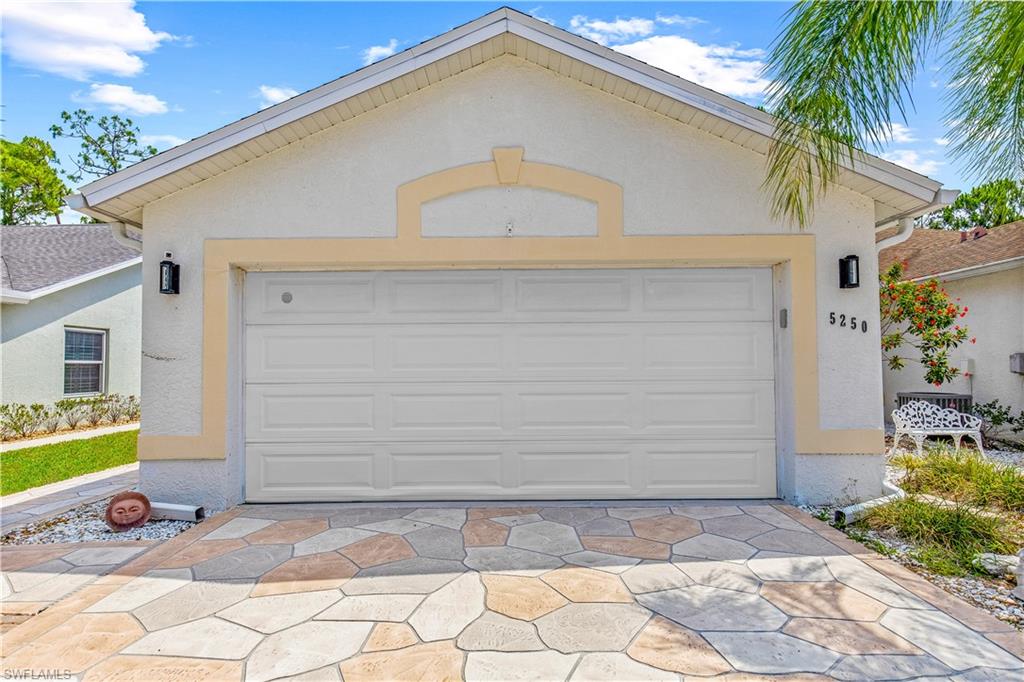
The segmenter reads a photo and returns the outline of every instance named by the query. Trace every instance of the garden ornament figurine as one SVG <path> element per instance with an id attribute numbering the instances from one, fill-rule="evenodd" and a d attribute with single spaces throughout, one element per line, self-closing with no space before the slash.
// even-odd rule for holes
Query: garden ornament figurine
<path id="1" fill-rule="evenodd" d="M 115 532 L 122 532 L 143 526 L 150 518 L 151 506 L 147 497 L 139 492 L 128 491 L 117 494 L 113 497 L 107 507 L 105 514 L 105 520 L 108 526 Z"/>

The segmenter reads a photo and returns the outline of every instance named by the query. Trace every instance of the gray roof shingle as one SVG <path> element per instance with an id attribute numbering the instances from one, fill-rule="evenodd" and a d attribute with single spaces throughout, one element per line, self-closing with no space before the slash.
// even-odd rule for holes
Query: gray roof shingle
<path id="1" fill-rule="evenodd" d="M 4 291 L 28 292 L 50 286 L 137 258 L 139 253 L 118 243 L 113 237 L 107 224 L 76 224 L 70 225 L 26 226 L 0 226 L 0 284 Z"/>

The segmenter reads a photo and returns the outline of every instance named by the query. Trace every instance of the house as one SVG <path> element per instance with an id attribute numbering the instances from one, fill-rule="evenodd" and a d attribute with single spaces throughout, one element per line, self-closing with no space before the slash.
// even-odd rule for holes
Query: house
<path id="1" fill-rule="evenodd" d="M 146 397 L 140 441 L 141 489 L 155 499 L 220 507 L 247 501 L 596 498 L 774 498 L 816 501 L 880 495 L 884 464 L 874 230 L 910 219 L 956 196 L 935 181 L 872 156 L 857 161 L 816 205 L 815 221 L 805 233 L 772 217 L 761 187 L 773 120 L 761 111 L 505 7 L 426 42 L 82 187 L 71 206 L 144 235 L 143 385 Z M 179 294 L 159 294 L 157 262 L 167 255 L 180 269 Z M 859 254 L 861 288 L 840 288 L 838 259 Z"/>
<path id="2" fill-rule="evenodd" d="M 976 404 L 997 400 L 1017 413 L 1024 408 L 1024 374 L 1012 371 L 1010 355 L 1024 352 L 1024 220 L 991 229 L 978 228 L 965 232 L 916 228 L 908 240 L 880 251 L 879 268 L 884 271 L 897 262 L 906 262 L 904 276 L 910 280 L 939 279 L 950 295 L 969 309 L 964 321 L 976 343 L 966 344 L 951 352 L 951 364 L 962 372 L 959 377 L 937 389 L 923 381 L 923 374 L 915 363 L 910 363 L 901 371 L 884 370 L 884 406 L 887 420 L 895 407 L 897 392 L 938 391 L 971 394 Z"/>
<path id="3" fill-rule="evenodd" d="M 140 395 L 142 269 L 140 252 L 115 240 L 108 224 L 80 224 L 76 225 L 10 226 L 0 227 L 0 353 L 2 360 L 0 403 L 51 404 L 61 399 L 112 393 Z"/>

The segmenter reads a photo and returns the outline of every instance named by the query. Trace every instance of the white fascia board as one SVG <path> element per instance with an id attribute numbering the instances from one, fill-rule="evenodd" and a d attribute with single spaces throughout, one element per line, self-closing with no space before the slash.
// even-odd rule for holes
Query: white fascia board
<path id="1" fill-rule="evenodd" d="M 10 303 L 26 304 L 32 301 L 52 294 L 140 264 L 142 260 L 142 255 L 129 260 L 97 270 L 44 287 L 26 292 L 14 290 L 10 290 L 2 294 L 2 303 Z"/>
<path id="2" fill-rule="evenodd" d="M 1012 258 L 1003 260 L 965 268 L 928 275 L 916 278 L 910 281 L 918 282 L 933 279 L 940 279 L 948 281 L 962 279 L 984 275 L 1011 269 L 1020 265 L 1024 265 L 1024 255 Z"/>
<path id="3" fill-rule="evenodd" d="M 505 32 L 522 37 L 754 132 L 772 138 L 775 126 L 771 116 L 737 101 L 522 14 L 503 8 L 417 46 L 233 123 L 111 175 L 83 186 L 68 202 L 78 210 L 94 206 L 314 113 Z M 844 166 L 857 173 L 927 202 L 932 200 L 941 183 L 876 157 L 866 155 Z"/>

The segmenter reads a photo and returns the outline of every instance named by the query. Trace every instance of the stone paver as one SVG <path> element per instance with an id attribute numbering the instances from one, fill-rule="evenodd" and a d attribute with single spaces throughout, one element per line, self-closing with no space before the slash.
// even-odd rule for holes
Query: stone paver
<path id="1" fill-rule="evenodd" d="M 300 556 L 336 550 L 373 536 L 374 532 L 369 530 L 347 527 L 333 528 L 308 538 L 294 545 L 294 556 Z"/>
<path id="2" fill-rule="evenodd" d="M 133 580 L 116 592 L 102 599 L 85 610 L 85 612 L 107 612 L 130 611 L 144 605 L 185 585 L 191 580 L 191 571 L 185 567 L 180 569 L 159 569 L 151 571 Z"/>
<path id="3" fill-rule="evenodd" d="M 192 582 L 175 591 L 148 603 L 133 612 L 147 630 L 153 631 L 211 615 L 246 598 L 252 588 L 253 580 L 232 580 L 230 581 L 202 581 Z"/>
<path id="4" fill-rule="evenodd" d="M 412 628 L 407 623 L 398 623 L 380 622 L 375 625 L 363 648 L 364 652 L 388 651 L 402 648 L 416 644 L 418 640 Z"/>
<path id="5" fill-rule="evenodd" d="M 545 682 L 566 680 L 579 659 L 579 655 L 567 655 L 551 651 L 513 653 L 488 651 L 469 653 L 466 660 L 465 673 L 466 682 Z"/>
<path id="6" fill-rule="evenodd" d="M 700 523 L 687 518 L 675 515 L 664 515 L 662 516 L 648 517 L 631 521 L 630 525 L 636 537 L 671 544 L 699 535 L 702 531 Z"/>
<path id="7" fill-rule="evenodd" d="M 657 615 L 647 624 L 627 650 L 628 655 L 639 661 L 656 667 L 689 675 L 710 676 L 730 671 L 731 667 L 719 653 L 694 631 L 683 628 L 669 620 Z"/>
<path id="8" fill-rule="evenodd" d="M 462 671 L 464 656 L 450 640 L 413 646 L 395 651 L 364 654 L 341 663 L 341 672 L 346 682 L 405 682 L 415 680 L 445 682 L 451 682 L 462 679 Z"/>
<path id="9" fill-rule="evenodd" d="M 708 533 L 705 533 L 696 537 L 688 539 L 673 545 L 672 552 L 677 555 L 712 560 L 746 560 L 755 554 L 757 550 L 744 542 Z"/>
<path id="10" fill-rule="evenodd" d="M 342 594 L 336 590 L 321 591 L 276 595 L 248 599 L 219 612 L 220 617 L 266 634 L 270 634 L 304 622 L 329 607 L 342 598 Z"/>
<path id="11" fill-rule="evenodd" d="M 514 526 L 511 530 L 508 541 L 509 546 L 541 553 L 558 556 L 584 550 L 575 531 L 571 526 L 548 521 L 537 522 Z"/>
<path id="12" fill-rule="evenodd" d="M 381 534 L 357 541 L 340 549 L 340 553 L 362 568 L 367 568 L 397 561 L 415 558 L 417 553 L 405 538 L 400 535 L 392 534 Z"/>
<path id="13" fill-rule="evenodd" d="M 519 651 L 538 651 L 546 648 L 540 639 L 535 628 L 532 624 L 505 616 L 488 610 L 464 630 L 456 641 L 458 647 L 466 651 L 483 650 L 512 652 Z"/>
<path id="14" fill-rule="evenodd" d="M 738 670 L 747 672 L 769 674 L 790 672 L 796 670 L 821 673 L 826 671 L 839 659 L 840 655 L 823 647 L 778 632 L 709 632 L 704 635 L 712 645 Z"/>
<path id="15" fill-rule="evenodd" d="M 762 582 L 747 566 L 726 562 L 700 561 L 679 561 L 676 565 L 678 569 L 684 573 L 695 583 L 712 587 L 747 592 L 757 592 Z"/>
<path id="16" fill-rule="evenodd" d="M 545 574 L 541 579 L 571 601 L 578 602 L 633 603 L 633 598 L 619 577 L 612 574 L 588 568 L 578 567 L 564 567 Z"/>
<path id="17" fill-rule="evenodd" d="M 516 575 L 538 575 L 552 569 L 558 568 L 564 564 L 562 560 L 552 556 L 528 550 L 504 546 L 506 547 L 473 547 L 466 550 L 467 556 L 464 561 L 465 565 L 477 571 L 486 572 L 506 573 Z"/>
<path id="18" fill-rule="evenodd" d="M 239 518 L 234 518 L 212 532 L 205 536 L 204 540 L 208 541 L 228 539 L 237 539 L 258 531 L 272 524 L 273 521 L 265 519 Z"/>
<path id="19" fill-rule="evenodd" d="M 637 599 L 640 604 L 665 617 L 692 629 L 704 631 L 731 630 L 741 631 L 752 630 L 774 630 L 782 626 L 787 620 L 786 615 L 758 595 L 726 589 L 696 585 L 689 587 L 638 595 Z"/>
<path id="20" fill-rule="evenodd" d="M 486 605 L 488 609 L 520 620 L 533 620 L 564 606 L 568 601 L 559 593 L 537 578 L 503 575 L 485 575 L 481 577 L 486 589 Z"/>
<path id="21" fill-rule="evenodd" d="M 936 611 L 924 611 L 901 609 L 891 609 L 878 621 L 885 627 L 924 650 L 943 663 L 957 670 L 965 670 L 977 666 L 984 666 L 996 668 L 1019 669 L 1024 667 L 1023 662 L 947 615 Z"/>
<path id="22" fill-rule="evenodd" d="M 570 679 L 573 682 L 619 682 L 623 680 L 629 680 L 633 682 L 678 682 L 678 676 L 673 673 L 641 663 L 622 653 L 616 652 L 585 653 Z"/>
<path id="23" fill-rule="evenodd" d="M 426 598 L 409 619 L 409 624 L 413 627 L 420 638 L 425 641 L 433 641 L 453 638 L 459 635 L 467 625 L 480 616 L 484 610 L 485 591 L 478 573 L 464 573 Z"/>
<path id="24" fill-rule="evenodd" d="M 467 518 L 467 513 L 465 509 L 426 508 L 417 510 L 406 515 L 404 518 L 408 519 L 445 527 L 456 530 L 460 530 L 466 522 Z"/>
<path id="25" fill-rule="evenodd" d="M 292 550 L 291 545 L 254 545 L 205 561 L 194 566 L 193 573 L 197 580 L 233 579 L 242 578 L 258 578 L 267 572 L 290 558 Z"/>
<path id="26" fill-rule="evenodd" d="M 435 591 L 465 571 L 465 567 L 460 563 L 452 561 L 424 558 L 416 558 L 396 562 L 361 570 L 358 575 L 348 580 L 341 588 L 348 595 L 375 594 L 427 594 Z"/>
<path id="27" fill-rule="evenodd" d="M 589 550 L 566 555 L 563 558 L 567 563 L 596 569 L 612 573 L 621 574 L 642 561 L 635 557 L 628 557 Z"/>
<path id="28" fill-rule="evenodd" d="M 318 615 L 316 619 L 387 622 L 400 622 L 406 620 L 425 598 L 425 595 L 393 594 L 367 595 L 346 597 Z"/>
<path id="29" fill-rule="evenodd" d="M 246 681 L 261 682 L 314 670 L 350 657 L 358 651 L 372 628 L 372 623 L 337 622 L 333 621 L 311 621 L 269 636 L 260 643 L 248 658 L 246 669 Z"/>
<path id="30" fill-rule="evenodd" d="M 500 524 L 487 519 L 474 519 L 466 522 L 462 528 L 465 547 L 503 546 L 509 536 L 509 527 Z"/>
<path id="31" fill-rule="evenodd" d="M 659 591 L 692 585 L 694 581 L 673 564 L 666 562 L 647 562 L 633 567 L 622 573 L 622 579 L 630 591 L 638 594 Z"/>
<path id="32" fill-rule="evenodd" d="M 790 616 L 807 617 L 839 618 L 858 621 L 875 621 L 885 610 L 885 605 L 847 586 L 833 582 L 797 582 L 793 583 L 779 582 L 771 582 L 764 585 L 761 590 L 761 595 Z"/>
<path id="33" fill-rule="evenodd" d="M 766 674 L 787 681 L 917 679 L 971 682 L 1011 679 L 1024 676 L 1024 639 L 1017 632 L 791 508 L 772 504 L 551 504 L 542 507 L 356 504 L 251 505 L 218 515 L 164 544 L 125 543 L 5 548 L 0 578 L 5 656 L 2 673 L 68 668 L 84 679 L 151 682 L 203 680 L 333 682 L 360 680 L 624 680 L 712 678 L 745 682 Z"/>
<path id="34" fill-rule="evenodd" d="M 460 531 L 445 527 L 431 526 L 408 534 L 404 537 L 411 545 L 415 553 L 422 557 L 442 559 L 463 560 L 466 555 L 464 544 L 463 535 Z"/>
<path id="35" fill-rule="evenodd" d="M 583 536 L 581 539 L 586 549 L 609 554 L 626 556 L 641 559 L 652 559 L 661 560 L 668 559 L 670 555 L 670 548 L 668 544 L 641 538 L 631 537 L 603 536 Z"/>
<path id="36" fill-rule="evenodd" d="M 852 622 L 844 620 L 820 618 L 794 618 L 783 629 L 784 633 L 825 647 L 842 654 L 864 655 L 871 654 L 922 654 L 922 650 L 896 635 L 891 631 L 874 622 Z"/>
<path id="37" fill-rule="evenodd" d="M 240 680 L 242 673 L 242 661 L 235 661 L 159 656 L 119 656 L 109 658 L 90 669 L 84 677 L 82 682 L 107 682 L 113 680 L 120 682 L 223 682 L 227 680 Z"/>
<path id="38" fill-rule="evenodd" d="M 535 621 L 541 638 L 546 645 L 563 653 L 594 651 L 616 651 L 624 649 L 650 617 L 650 612 L 633 604 L 578 604 L 572 603 Z"/>
<path id="39" fill-rule="evenodd" d="M 210 617 L 168 628 L 149 634 L 122 651 L 127 654 L 159 655 L 237 660 L 245 658 L 262 640 L 261 635 L 241 626 L 216 618 Z"/>

